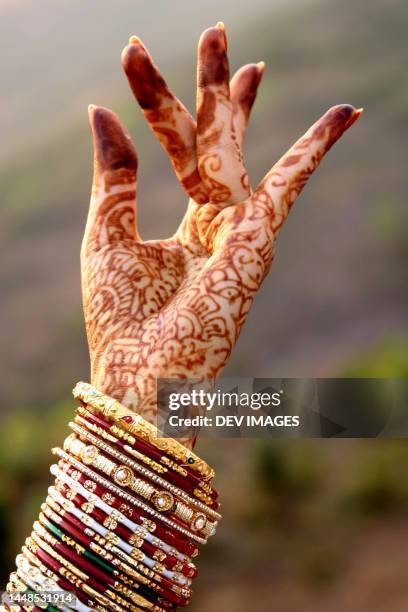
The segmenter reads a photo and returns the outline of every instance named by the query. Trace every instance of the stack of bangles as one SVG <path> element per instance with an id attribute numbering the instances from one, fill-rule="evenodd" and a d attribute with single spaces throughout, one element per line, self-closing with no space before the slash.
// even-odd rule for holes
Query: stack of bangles
<path id="1" fill-rule="evenodd" d="M 18 593 L 54 594 L 59 596 L 38 603 L 23 604 L 2 606 L 7 610 L 97 610 L 166 612 L 188 604 L 192 594 L 191 585 L 198 572 L 192 559 L 198 555 L 198 544 L 204 544 L 215 531 L 220 517 L 217 493 L 210 484 L 214 474 L 213 470 L 193 452 L 174 439 L 158 437 L 157 428 L 87 383 L 78 383 L 73 392 L 75 398 L 80 402 L 74 421 L 68 425 L 72 431 L 61 448 L 51 450 L 59 461 L 49 468 L 55 479 L 31 533 L 16 560 L 17 569 L 10 577 L 6 590 L 10 595 Z"/>

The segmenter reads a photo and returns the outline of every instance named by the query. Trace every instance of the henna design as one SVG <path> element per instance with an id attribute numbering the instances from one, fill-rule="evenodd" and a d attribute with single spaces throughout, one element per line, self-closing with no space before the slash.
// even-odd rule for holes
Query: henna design
<path id="1" fill-rule="evenodd" d="M 242 143 L 250 112 L 263 71 L 263 64 L 250 64 L 240 69 L 229 84 L 225 29 L 219 24 L 203 33 L 199 43 L 198 74 L 197 125 L 186 109 L 170 91 L 141 41 L 133 37 L 121 56 L 131 86 L 148 122 L 172 161 L 178 179 L 190 196 L 186 213 L 175 236 L 165 240 L 142 242 L 136 228 L 136 154 L 127 132 L 115 115 L 108 109 L 89 107 L 95 154 L 93 191 L 81 255 L 84 310 L 91 358 L 92 384 L 141 413 L 146 419 L 155 421 L 156 378 L 215 378 L 221 372 L 233 349 L 257 291 L 271 266 L 276 237 L 296 198 L 325 154 L 343 132 L 353 124 L 361 112 L 348 105 L 334 106 L 277 162 L 252 194 L 242 158 Z"/>
<path id="2" fill-rule="evenodd" d="M 206 30 L 199 41 L 198 50 L 197 109 L 197 155 L 199 172 L 211 202 L 218 202 L 220 206 L 235 203 L 246 199 L 250 193 L 249 181 L 239 180 L 246 172 L 234 122 L 234 105 L 230 95 L 229 72 L 226 37 L 223 24 L 218 24 L 217 27 Z M 254 85 L 256 90 L 256 83 L 250 83 L 249 91 L 245 88 L 249 85 L 245 81 L 242 97 L 238 95 L 236 107 L 242 107 L 244 97 L 249 105 Z M 234 78 L 236 83 L 240 83 L 240 74 Z"/>

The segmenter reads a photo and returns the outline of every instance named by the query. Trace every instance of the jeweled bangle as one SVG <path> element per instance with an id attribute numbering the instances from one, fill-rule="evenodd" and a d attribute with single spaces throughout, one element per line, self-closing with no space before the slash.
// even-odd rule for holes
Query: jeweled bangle
<path id="1" fill-rule="evenodd" d="M 16 557 L 17 572 L 18 576 L 30 587 L 35 591 L 51 593 L 57 592 L 66 596 L 66 601 L 69 601 L 68 596 L 72 594 L 66 591 L 63 591 L 56 582 L 43 574 L 39 568 L 31 564 L 25 556 L 21 554 Z M 76 610 L 79 612 L 90 612 L 91 608 L 77 601 L 75 604 L 67 605 L 62 605 L 60 609 L 64 612 L 72 610 Z"/>
<path id="2" fill-rule="evenodd" d="M 181 498 L 185 503 L 203 512 L 207 515 L 215 520 L 221 520 L 221 515 L 203 503 L 191 497 L 183 490 L 170 483 L 164 478 L 156 474 L 114 448 L 107 443 L 99 439 L 75 423 L 69 423 L 70 428 L 78 435 L 83 437 L 93 445 L 119 460 L 123 464 L 171 492 L 174 495 Z"/>
<path id="3" fill-rule="evenodd" d="M 143 509 L 147 513 L 193 540 L 194 540 L 201 544 L 205 544 L 207 540 L 188 530 L 166 516 L 160 514 L 148 506 L 143 502 L 130 494 L 124 491 L 101 476 L 61 449 L 57 447 L 52 449 L 52 453 L 70 463 L 79 470 L 117 495 L 125 500 L 138 507 Z"/>
<path id="4" fill-rule="evenodd" d="M 17 572 L 13 572 L 10 576 L 6 589 L 9 594 L 20 592 L 35 596 L 35 591 L 19 576 Z M 25 610 L 34 611 L 38 611 L 45 610 L 48 612 L 57 612 L 56 608 L 47 604 L 43 604 L 40 606 L 35 605 L 27 606 L 21 606 Z"/>
<path id="5" fill-rule="evenodd" d="M 169 438 L 159 438 L 159 433 L 156 427 L 138 415 L 126 408 L 116 400 L 102 393 L 88 383 L 80 382 L 74 387 L 73 394 L 75 398 L 91 406 L 101 412 L 107 418 L 114 421 L 125 429 L 147 441 L 147 442 L 188 465 L 195 471 L 210 481 L 214 476 L 214 470 L 209 466 L 193 452 L 188 449 L 176 440 Z"/>
<path id="6" fill-rule="evenodd" d="M 128 574 L 135 578 L 139 583 L 138 592 L 147 599 L 165 607 L 169 606 L 169 601 L 180 606 L 186 605 L 191 594 L 189 590 L 183 590 L 183 596 L 176 594 L 182 590 L 173 593 L 163 585 L 157 584 L 147 577 L 133 570 Z M 43 503 L 43 518 L 40 514 L 40 522 L 51 532 L 64 540 L 65 537 L 78 539 L 80 533 L 76 527 L 63 519 L 61 515 L 54 511 L 54 500 L 51 500 L 51 507 Z M 107 550 L 106 551 L 99 545 L 92 541 L 91 535 L 87 535 L 87 548 L 102 556 L 105 560 L 112 563 L 112 565 L 117 565 L 118 554 L 115 556 Z M 124 562 L 122 569 L 128 573 L 128 569 Z M 91 530 L 86 526 L 85 532 L 90 534 Z M 115 546 L 110 547 L 115 554 Z"/>
<path id="7" fill-rule="evenodd" d="M 81 406 L 77 408 L 77 415 L 75 420 L 97 434 L 108 439 L 112 442 L 114 441 L 129 454 L 138 458 L 149 465 L 153 469 L 159 473 L 166 473 L 168 478 L 178 486 L 186 489 L 189 493 L 194 494 L 201 499 L 203 494 L 210 505 L 212 499 L 212 507 L 216 510 L 218 506 L 216 500 L 219 494 L 205 481 L 200 479 L 200 477 L 185 467 L 181 466 L 166 455 L 163 455 L 159 450 L 147 444 L 106 420 L 100 415 L 95 414 L 85 407 Z"/>
<path id="8" fill-rule="evenodd" d="M 160 578 L 156 573 L 149 570 L 114 546 L 111 540 L 106 540 L 97 534 L 94 534 L 94 541 L 90 541 L 89 548 L 106 561 L 117 567 L 139 583 L 137 588 L 133 585 L 137 592 L 151 602 L 157 604 L 166 608 L 174 605 L 179 606 L 187 606 L 192 592 L 188 589 L 177 586 L 171 583 L 165 578 Z M 125 583 L 131 586 L 130 582 Z M 139 573 L 142 569 L 143 574 Z M 91 530 L 86 528 L 87 532 Z"/>
<path id="9" fill-rule="evenodd" d="M 184 587 L 190 584 L 190 579 L 177 572 L 166 569 L 162 564 L 157 561 L 150 558 L 138 548 L 132 546 L 117 536 L 116 545 L 133 558 L 147 566 L 148 568 L 165 576 L 168 580 Z M 113 533 L 109 529 L 98 522 L 95 518 L 79 509 L 71 501 L 71 513 L 98 534 L 105 538 Z M 59 493 L 55 491 L 55 488 L 50 488 L 49 492 L 57 502 L 65 503 L 59 497 Z"/>
<path id="10" fill-rule="evenodd" d="M 141 585 L 128 578 L 120 574 L 109 562 L 98 559 L 97 555 L 91 551 L 85 550 L 80 553 L 76 550 L 76 555 L 86 557 L 90 562 L 94 563 L 98 562 L 104 564 L 104 571 L 110 576 L 117 575 L 119 579 L 111 586 L 116 590 L 130 600 L 143 608 L 147 608 L 156 612 L 165 612 L 164 608 L 158 604 L 158 596 L 149 591 L 146 593 Z M 53 526 L 48 523 L 47 527 L 36 522 L 34 528 L 40 537 L 50 544 L 53 548 L 57 550 L 61 549 L 65 556 L 71 554 L 70 548 L 75 548 L 75 542 L 71 539 L 66 539 L 65 544 L 58 543 L 61 537 L 56 538 L 47 531 L 48 525 Z M 58 530 L 55 530 L 59 537 L 64 535 Z"/>
<path id="11" fill-rule="evenodd" d="M 82 579 L 75 573 L 71 571 L 63 564 L 47 552 L 40 546 L 36 543 L 32 537 L 26 538 L 25 547 L 31 552 L 45 565 L 65 578 L 73 585 L 78 588 L 97 602 L 103 605 L 107 609 L 116 612 L 125 612 L 125 609 L 117 603 L 116 593 L 114 598 L 109 597 L 110 592 L 103 594 L 99 591 L 94 589 L 92 586 Z"/>
<path id="12" fill-rule="evenodd" d="M 55 522 L 59 525 L 58 517 L 67 517 L 67 520 L 74 526 L 80 529 L 85 527 L 85 532 L 89 538 L 89 548 L 113 564 L 117 564 L 116 558 L 124 562 L 122 567 L 126 572 L 126 563 L 140 569 L 141 565 L 115 546 L 116 538 L 104 539 L 89 528 L 86 524 L 82 525 L 80 520 L 75 517 L 62 507 L 53 498 L 47 498 L 47 503 L 50 507 L 47 515 L 56 520 Z M 149 589 L 167 600 L 178 606 L 184 606 L 188 604 L 191 593 L 188 589 L 182 588 L 172 584 L 167 584 L 167 579 L 162 579 L 160 585 L 149 577 L 134 570 L 132 570 L 128 573 L 141 583 L 140 588 L 144 585 Z M 157 578 L 156 575 L 146 568 L 148 574 Z M 49 512 L 50 508 L 55 511 L 51 517 Z M 57 511 L 58 513 L 57 517 L 54 516 Z M 93 537 L 95 541 L 90 541 Z"/>
<path id="13" fill-rule="evenodd" d="M 158 490 L 148 482 L 135 476 L 132 469 L 128 465 L 118 464 L 108 458 L 94 445 L 88 445 L 80 440 L 75 434 L 71 434 L 64 442 L 64 449 L 78 457 L 86 465 L 91 465 L 114 479 L 114 482 L 120 486 L 128 488 L 152 503 L 159 512 L 168 512 L 184 522 L 192 531 L 200 531 L 207 537 L 215 533 L 216 523 L 210 523 L 203 512 L 196 512 L 184 503 L 174 497 L 172 491 Z"/>
<path id="14" fill-rule="evenodd" d="M 22 556 L 26 559 L 34 566 L 39 568 L 42 573 L 48 578 L 52 579 L 58 586 L 60 590 L 72 593 L 77 597 L 77 602 L 87 607 L 95 608 L 95 601 L 93 600 L 82 591 L 74 584 L 63 577 L 55 573 L 36 556 L 27 546 L 22 546 Z"/>
<path id="15" fill-rule="evenodd" d="M 90 517 L 73 506 L 72 502 L 64 499 L 59 492 L 52 487 L 49 492 L 54 501 L 59 504 L 78 520 L 82 522 L 86 528 L 86 533 L 96 541 L 111 550 L 119 557 L 126 562 L 135 567 L 146 576 L 155 580 L 159 583 L 166 586 L 171 590 L 181 595 L 185 599 L 190 597 L 191 593 L 187 587 L 178 585 L 163 573 L 163 568 L 156 562 L 152 569 L 140 562 L 140 558 L 139 554 L 132 555 L 126 552 L 126 546 L 123 550 L 118 546 L 121 544 L 120 538 L 111 532 L 107 532 Z M 129 570 L 129 576 L 137 577 L 134 570 Z M 141 553 L 137 548 L 137 553 Z"/>
<path id="16" fill-rule="evenodd" d="M 118 581 L 106 575 L 105 582 L 96 580 L 89 575 L 89 572 L 97 573 L 96 568 L 91 566 L 90 570 L 79 569 L 85 568 L 90 564 L 83 560 L 64 545 L 56 543 L 53 547 L 46 542 L 42 536 L 41 538 L 35 530 L 31 535 L 32 540 L 46 553 L 52 557 L 59 563 L 75 574 L 86 584 L 101 594 L 106 596 L 111 600 L 126 609 L 129 605 L 125 598 L 129 597 L 132 601 L 137 600 L 137 595 L 130 589 Z M 142 612 L 141 608 L 136 605 L 131 608 L 136 612 Z M 71 561 L 75 558 L 75 564 Z"/>
<path id="17" fill-rule="evenodd" d="M 133 547 L 140 549 L 154 560 L 165 564 L 168 569 L 179 572 L 190 578 L 197 575 L 196 567 L 185 556 L 181 556 L 185 561 L 178 560 L 174 555 L 170 555 L 159 548 L 157 548 L 158 540 L 146 532 L 141 535 L 150 536 L 150 540 L 155 541 L 156 547 L 141 536 L 139 527 L 133 523 L 121 513 L 104 502 L 96 495 L 88 491 L 79 483 L 73 479 L 65 472 L 61 470 L 58 466 L 54 465 L 50 470 L 53 475 L 67 486 L 69 490 L 64 494 L 68 499 L 73 501 L 75 505 L 79 506 L 83 512 L 89 514 L 106 528 L 113 531 Z M 165 547 L 168 551 L 174 552 L 175 550 L 161 542 L 160 545 Z"/>
<path id="18" fill-rule="evenodd" d="M 198 553 L 196 543 L 205 544 L 220 517 L 215 492 L 209 484 L 212 474 L 211 468 L 176 440 L 159 439 L 157 430 L 143 419 L 132 414 L 117 402 L 86 385 L 82 385 L 83 395 L 72 428 L 75 433 L 66 440 L 66 451 L 56 447 L 52 452 L 59 458 L 58 465 L 51 468 L 56 480 L 46 500 L 18 559 L 15 580 L 21 580 L 31 589 L 55 591 L 57 586 L 63 592 L 76 594 L 78 603 L 73 605 L 78 612 L 87 612 L 91 609 L 116 612 L 135 611 L 167 612 L 188 603 L 191 593 L 190 584 L 197 571 L 190 558 Z M 71 612 L 71 607 L 62 603 L 66 612 Z M 39 612 L 37 607 L 27 606 L 32 610 Z"/>
<path id="19" fill-rule="evenodd" d="M 183 556 L 192 557 L 196 557 L 198 553 L 197 546 L 185 534 L 178 531 L 172 530 L 167 526 L 162 525 L 160 520 L 154 521 L 144 516 L 136 507 L 122 501 L 122 498 L 115 494 L 100 483 L 92 479 L 89 475 L 82 472 L 77 469 L 66 460 L 62 459 L 59 462 L 58 467 L 67 473 L 89 491 L 93 493 L 110 506 L 120 512 L 133 522 L 137 521 L 132 528 L 136 535 L 149 540 L 160 548 L 162 542 L 174 549 L 174 553 L 179 559 L 183 559 Z"/>
<path id="20" fill-rule="evenodd" d="M 167 544 L 136 523 L 129 519 L 119 511 L 102 500 L 98 495 L 89 491 L 78 481 L 70 477 L 67 472 L 61 469 L 56 464 L 49 469 L 53 475 L 71 488 L 66 494 L 67 498 L 75 502 L 76 495 L 80 495 L 87 502 L 80 508 L 87 513 L 95 507 L 102 513 L 95 517 L 106 527 L 113 530 L 127 541 L 136 547 L 142 549 L 155 560 L 165 563 L 168 568 L 181 572 L 186 576 L 192 578 L 197 575 L 197 568 L 188 557 Z"/>

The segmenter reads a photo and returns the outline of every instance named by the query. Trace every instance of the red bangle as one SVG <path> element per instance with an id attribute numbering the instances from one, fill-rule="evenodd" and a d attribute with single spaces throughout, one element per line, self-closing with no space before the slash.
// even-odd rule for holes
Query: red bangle
<path id="1" fill-rule="evenodd" d="M 193 494 L 195 489 L 200 487 L 202 480 L 188 466 L 177 464 L 184 469 L 187 474 L 185 478 L 170 468 L 166 475 L 175 485 Z M 147 444 L 133 435 L 129 434 L 132 439 L 129 445 L 148 457 L 160 463 L 163 456 L 163 452 Z M 86 417 L 80 414 L 83 419 L 88 420 L 102 428 L 106 431 L 117 437 L 117 431 L 109 422 L 99 415 L 92 413 L 88 407 L 86 410 L 87 414 Z M 215 500 L 218 496 L 218 492 L 209 486 L 206 493 Z M 118 443 L 123 450 L 127 443 L 118 439 Z M 219 504 L 215 502 L 216 506 L 215 509 L 219 508 Z M 171 460 L 175 463 L 175 460 Z"/>
<path id="2" fill-rule="evenodd" d="M 164 587 L 166 579 L 164 578 L 163 582 L 159 584 L 150 579 L 153 584 L 145 584 L 141 582 L 141 585 L 145 587 L 146 590 L 150 590 L 153 595 L 164 597 L 176 605 L 181 606 L 185 606 L 187 602 L 184 598 L 178 595 L 170 589 Z M 75 538 L 74 532 L 77 532 L 76 527 L 84 528 L 83 523 L 78 519 L 68 512 L 62 509 L 60 516 L 64 516 L 64 525 L 64 531 L 71 536 Z M 93 542 L 91 536 L 88 541 L 88 545 Z M 62 527 L 62 521 L 58 523 L 59 527 Z M 71 521 L 73 525 L 70 525 Z M 161 605 L 165 605 L 162 602 Z M 56 510 L 54 510 L 55 514 Z"/>
<path id="3" fill-rule="evenodd" d="M 92 482 L 92 492 L 102 499 L 111 506 L 121 512 L 129 518 L 140 524 L 142 527 L 146 525 L 152 525 L 153 523 L 150 519 L 144 516 L 135 508 L 123 503 L 123 501 L 115 496 L 102 486 L 92 481 L 84 474 L 78 475 L 78 471 L 72 466 L 61 459 L 58 465 L 72 477 L 74 477 L 86 488 Z M 196 556 L 198 552 L 197 546 L 178 532 L 177 533 L 155 522 L 155 528 L 151 530 L 158 537 L 171 546 L 190 557 Z"/>
<path id="4" fill-rule="evenodd" d="M 159 561 L 165 565 L 168 569 L 172 569 L 177 565 L 177 570 L 186 576 L 192 578 L 197 576 L 197 568 L 192 564 L 184 563 L 180 561 L 175 557 L 164 552 L 159 549 L 146 540 L 142 540 L 142 544 L 139 548 L 148 556 Z M 125 541 L 129 543 L 133 535 L 132 531 L 127 527 L 116 522 L 108 527 L 112 531 Z M 88 514 L 102 525 L 109 519 L 109 515 L 102 510 L 95 507 Z M 76 505 L 81 508 L 88 501 L 78 493 L 74 496 L 69 498 Z M 68 485 L 62 483 L 57 487 L 66 498 L 68 492 L 71 491 Z M 160 558 L 156 559 L 158 555 Z"/>

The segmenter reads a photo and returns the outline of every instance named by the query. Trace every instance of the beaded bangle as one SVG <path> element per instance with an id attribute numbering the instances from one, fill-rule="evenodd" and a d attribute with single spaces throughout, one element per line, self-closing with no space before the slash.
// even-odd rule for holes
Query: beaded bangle
<path id="1" fill-rule="evenodd" d="M 179 532 L 174 531 L 145 517 L 134 507 L 127 503 L 123 503 L 119 497 L 115 495 L 105 487 L 91 479 L 89 476 L 79 471 L 68 462 L 60 460 L 58 466 L 86 489 L 96 495 L 111 507 L 117 510 L 131 520 L 137 521 L 134 525 L 133 529 L 137 537 L 141 537 L 150 541 L 157 546 L 166 550 L 161 544 L 163 542 L 173 550 L 175 556 L 180 559 L 197 556 L 198 552 L 196 545 Z"/>
<path id="2" fill-rule="evenodd" d="M 130 556 L 144 564 L 150 569 L 163 575 L 169 580 L 177 583 L 178 585 L 185 586 L 189 585 L 191 581 L 186 577 L 181 574 L 167 570 L 162 564 L 148 557 L 138 548 L 132 546 L 117 536 L 116 545 Z M 84 523 L 94 531 L 106 539 L 112 532 L 102 525 L 89 514 L 84 512 L 78 508 L 70 500 L 71 513 L 77 518 Z M 59 503 L 63 503 L 66 501 L 58 492 L 51 488 L 50 493 L 53 498 Z"/>
<path id="3" fill-rule="evenodd" d="M 119 536 L 136 548 L 141 550 L 152 557 L 156 561 L 163 563 L 170 569 L 181 572 L 188 577 L 195 577 L 197 573 L 196 567 L 191 563 L 184 563 L 177 560 L 174 556 L 170 556 L 165 552 L 146 541 L 132 528 L 132 522 L 119 512 L 115 510 L 103 501 L 97 496 L 84 489 L 81 484 L 71 478 L 64 472 L 55 465 L 51 467 L 51 473 L 69 488 L 65 495 L 70 500 L 77 503 L 82 510 L 100 522 L 104 527 L 114 531 Z M 172 551 L 172 549 L 161 542 L 168 550 Z M 150 536 L 151 540 L 156 541 L 157 539 Z"/>
<path id="4" fill-rule="evenodd" d="M 71 571 L 49 554 L 40 546 L 36 543 L 32 537 L 26 539 L 24 550 L 27 549 L 31 552 L 44 564 L 53 571 L 59 574 L 77 588 L 81 590 L 84 594 L 88 595 L 104 607 L 103 609 L 113 610 L 115 612 L 124 612 L 124 608 L 119 605 L 112 599 L 96 590 L 77 575 Z"/>
<path id="5" fill-rule="evenodd" d="M 126 408 L 116 400 L 102 393 L 87 383 L 79 382 L 72 391 L 75 398 L 96 409 L 109 419 L 114 421 L 119 425 L 128 431 L 147 441 L 151 445 L 156 447 L 170 455 L 181 462 L 191 466 L 191 468 L 206 479 L 211 480 L 214 476 L 214 471 L 202 460 L 194 453 L 188 449 L 176 440 L 169 438 L 159 438 L 159 433 L 156 427 L 131 411 Z"/>
<path id="6" fill-rule="evenodd" d="M 202 480 L 193 472 L 187 468 L 181 466 L 154 447 L 149 446 L 144 442 L 135 437 L 99 416 L 98 416 L 81 406 L 77 408 L 77 415 L 75 420 L 89 429 L 102 437 L 107 436 L 105 439 L 115 440 L 117 444 L 123 448 L 127 453 L 136 457 L 146 463 L 154 470 L 161 474 L 167 473 L 170 479 L 178 486 L 184 488 L 201 499 L 202 494 L 207 499 L 209 506 L 212 500 L 216 510 L 218 505 L 215 501 L 218 496 L 217 491 L 210 486 L 206 481 Z"/>
<path id="7" fill-rule="evenodd" d="M 68 497 L 70 500 L 74 492 L 87 500 L 91 505 L 96 507 L 106 515 L 112 517 L 109 528 L 113 529 L 117 526 L 112 526 L 113 522 L 123 524 L 123 530 L 126 530 L 124 538 L 128 540 L 132 539 L 134 544 L 139 547 L 149 546 L 148 550 L 152 550 L 152 556 L 156 555 L 156 550 L 160 561 L 171 558 L 171 565 L 180 564 L 186 567 L 187 575 L 191 574 L 196 575 L 196 568 L 187 556 L 181 553 L 158 538 L 154 536 L 148 531 L 128 518 L 120 511 L 115 510 L 112 506 L 107 503 L 96 494 L 86 489 L 80 482 L 69 476 L 67 471 L 61 469 L 56 465 L 52 465 L 50 471 L 53 475 L 64 482 L 71 488 L 72 492 Z"/>
<path id="8" fill-rule="evenodd" d="M 138 592 L 150 601 L 154 601 L 165 607 L 169 605 L 169 601 L 182 606 L 186 605 L 191 592 L 184 589 L 176 589 L 181 593 L 178 595 L 167 588 L 162 584 L 157 584 L 145 576 L 131 569 L 123 563 L 123 570 L 141 583 L 138 588 Z M 43 523 L 40 514 L 40 522 L 57 536 L 59 530 L 59 537 L 64 538 L 65 533 L 71 538 L 79 539 L 81 532 L 72 524 L 62 518 L 65 512 L 58 505 L 54 500 L 47 498 L 47 503 L 42 506 L 44 515 L 49 519 L 48 524 Z M 102 538 L 94 538 L 101 541 L 107 547 L 106 550 L 94 542 L 90 536 L 91 531 L 88 527 L 84 530 L 88 535 L 84 536 L 87 541 L 87 547 L 95 552 L 113 565 L 117 564 L 116 557 L 107 551 L 112 550 L 114 553 L 119 552 L 118 558 L 122 558 L 121 551 L 116 551 L 116 547 L 111 545 L 111 541 L 107 541 Z M 127 556 L 122 560 L 133 562 Z M 74 519 L 74 523 L 78 522 L 81 528 L 81 522 Z M 61 513 L 57 515 L 57 510 Z"/>
<path id="9" fill-rule="evenodd" d="M 58 447 L 52 449 L 52 453 L 70 463 L 79 470 L 117 495 L 128 501 L 135 506 L 141 508 L 147 513 L 183 534 L 201 544 L 205 544 L 207 540 L 188 530 L 172 520 L 165 516 L 160 514 L 148 506 L 143 502 L 128 493 L 123 491 L 118 487 L 102 477 L 97 473 L 85 466 L 79 461 Z"/>
<path id="10" fill-rule="evenodd" d="M 138 472 L 150 480 L 171 492 L 172 494 L 181 498 L 188 504 L 201 511 L 216 520 L 221 520 L 221 515 L 198 500 L 193 499 L 181 489 L 173 485 L 164 479 L 125 455 L 113 448 L 108 444 L 100 440 L 95 436 L 85 430 L 81 427 L 74 423 L 69 423 L 70 428 L 78 435 L 84 437 L 93 445 L 114 457 L 131 469 Z"/>
<path id="11" fill-rule="evenodd" d="M 185 504 L 176 499 L 172 492 L 157 489 L 147 481 L 135 477 L 132 469 L 126 465 L 116 463 L 101 453 L 97 447 L 92 445 L 87 445 L 73 434 L 64 441 L 64 450 L 68 451 L 80 459 L 86 465 L 90 465 L 112 478 L 116 484 L 128 488 L 153 504 L 158 512 L 168 512 L 184 522 L 194 531 L 201 531 L 207 537 L 215 532 L 216 523 L 210 523 L 204 513 L 197 513 Z"/>

